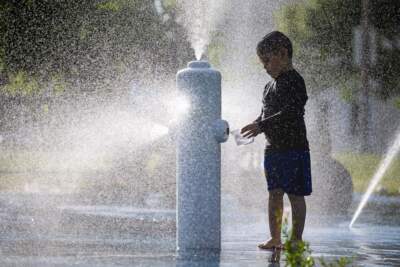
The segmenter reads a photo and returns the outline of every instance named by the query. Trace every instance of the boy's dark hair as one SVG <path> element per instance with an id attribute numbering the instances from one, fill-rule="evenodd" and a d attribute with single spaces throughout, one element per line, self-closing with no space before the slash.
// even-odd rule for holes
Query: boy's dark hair
<path id="1" fill-rule="evenodd" d="M 287 36 L 282 33 L 278 31 L 273 31 L 268 34 L 258 43 L 257 48 L 257 53 L 260 57 L 261 56 L 265 55 L 266 53 L 275 52 L 279 51 L 280 48 L 286 48 L 288 52 L 288 56 L 290 60 L 291 59 L 293 54 L 293 50 L 291 41 L 290 40 Z"/>

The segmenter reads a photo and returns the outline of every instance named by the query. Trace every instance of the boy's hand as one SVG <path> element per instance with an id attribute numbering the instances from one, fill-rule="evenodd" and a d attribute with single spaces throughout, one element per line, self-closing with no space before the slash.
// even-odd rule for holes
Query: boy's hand
<path id="1" fill-rule="evenodd" d="M 254 137 L 261 133 L 261 131 L 258 126 L 257 123 L 252 123 L 246 126 L 241 129 L 241 134 L 244 136 L 242 137 L 249 138 Z"/>

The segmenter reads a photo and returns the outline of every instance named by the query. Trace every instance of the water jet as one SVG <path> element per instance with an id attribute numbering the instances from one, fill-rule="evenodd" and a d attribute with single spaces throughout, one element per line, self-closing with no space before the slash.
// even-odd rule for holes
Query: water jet
<path id="1" fill-rule="evenodd" d="M 369 185 L 367 190 L 363 196 L 359 205 L 350 223 L 349 227 L 351 228 L 361 213 L 366 204 L 367 204 L 368 200 L 376 187 L 383 177 L 386 172 L 390 166 L 393 160 L 400 150 L 400 133 L 398 133 L 396 138 L 393 144 L 389 149 L 381 163 L 380 162 L 379 167 L 372 179 Z"/>

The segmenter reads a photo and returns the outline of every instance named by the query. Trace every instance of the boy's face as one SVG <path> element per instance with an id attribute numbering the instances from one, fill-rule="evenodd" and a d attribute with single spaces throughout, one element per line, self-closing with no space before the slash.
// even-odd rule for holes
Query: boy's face
<path id="1" fill-rule="evenodd" d="M 287 49 L 283 48 L 279 50 L 280 51 L 267 53 L 263 55 L 259 55 L 260 60 L 264 67 L 264 68 L 269 75 L 274 79 L 278 77 L 287 66 L 289 61 L 287 53 Z"/>

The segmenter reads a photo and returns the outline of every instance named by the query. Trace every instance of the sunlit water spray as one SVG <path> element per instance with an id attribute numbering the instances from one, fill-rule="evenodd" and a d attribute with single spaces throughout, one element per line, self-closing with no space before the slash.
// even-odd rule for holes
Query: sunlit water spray
<path id="1" fill-rule="evenodd" d="M 97 115 L 98 119 L 89 124 L 78 125 L 66 132 L 65 140 L 69 140 L 71 148 L 57 157 L 57 164 L 63 164 L 58 168 L 81 170 L 90 167 L 96 168 L 101 159 L 112 157 L 113 155 L 118 154 L 120 149 L 137 149 L 153 142 L 169 134 L 170 128 L 175 126 L 190 107 L 189 99 L 186 96 L 180 95 L 165 96 L 167 100 L 166 106 L 169 114 L 164 114 L 165 118 L 165 123 L 160 123 L 150 120 L 146 116 L 146 114 L 136 114 L 126 111 L 107 110 Z M 59 160 L 61 156 L 64 160 Z"/>
<path id="2" fill-rule="evenodd" d="M 377 171 L 373 177 L 369 185 L 367 190 L 363 196 L 361 201 L 353 217 L 349 226 L 350 227 L 352 227 L 354 223 L 357 219 L 361 213 L 367 202 L 369 198 L 387 170 L 390 166 L 393 160 L 400 150 L 400 134 L 399 132 L 394 143 L 390 148 L 384 159 L 382 160 Z"/>
<path id="3" fill-rule="evenodd" d="M 104 159 L 110 158 L 119 153 L 120 148 L 128 148 L 135 149 L 148 144 L 168 134 L 169 130 L 167 126 L 140 118 L 131 118 L 129 113 L 115 113 L 108 116 L 115 116 L 114 121 L 110 117 L 101 119 L 91 125 L 86 125 L 82 128 L 78 127 L 73 129 L 70 137 L 73 143 L 72 147 L 59 156 L 65 159 L 61 161 L 57 160 L 58 164 L 65 169 L 83 170 L 87 168 L 97 168 L 99 163 Z"/>
<path id="4" fill-rule="evenodd" d="M 39 170 L 46 171 L 54 175 L 42 175 L 37 179 L 33 179 L 28 183 L 24 187 L 25 192 L 38 192 L 68 193 L 76 191 L 79 187 L 81 178 L 85 173 L 100 170 L 104 171 L 110 169 L 121 156 L 136 150 L 141 149 L 145 146 L 156 141 L 169 133 L 169 128 L 165 125 L 160 124 L 152 121 L 147 121 L 143 118 L 129 118 L 123 114 L 113 113 L 118 118 L 113 121 L 102 118 L 90 125 L 78 125 L 69 131 L 66 131 L 64 137 L 65 143 L 58 146 L 58 148 L 48 152 L 46 157 L 42 159 L 31 159 L 37 163 L 35 167 Z"/>
<path id="5" fill-rule="evenodd" d="M 25 192 L 39 192 L 52 190 L 61 193 L 71 192 L 78 189 L 80 177 L 86 172 L 101 170 L 109 170 L 118 161 L 120 157 L 129 153 L 143 149 L 147 146 L 168 135 L 180 120 L 183 114 L 187 113 L 190 107 L 189 99 L 182 95 L 171 94 L 160 97 L 164 102 L 158 105 L 167 109 L 163 111 L 153 107 L 152 113 L 163 115 L 162 119 L 159 120 L 140 107 L 133 110 L 121 108 L 108 108 L 96 109 L 88 116 L 83 115 L 80 123 L 67 124 L 53 132 L 60 141 L 43 159 L 33 159 L 37 169 L 55 173 L 62 176 L 60 185 L 56 182 L 60 177 L 43 177 L 39 180 L 32 179 L 25 187 Z M 67 176 L 63 175 L 68 172 Z"/>

